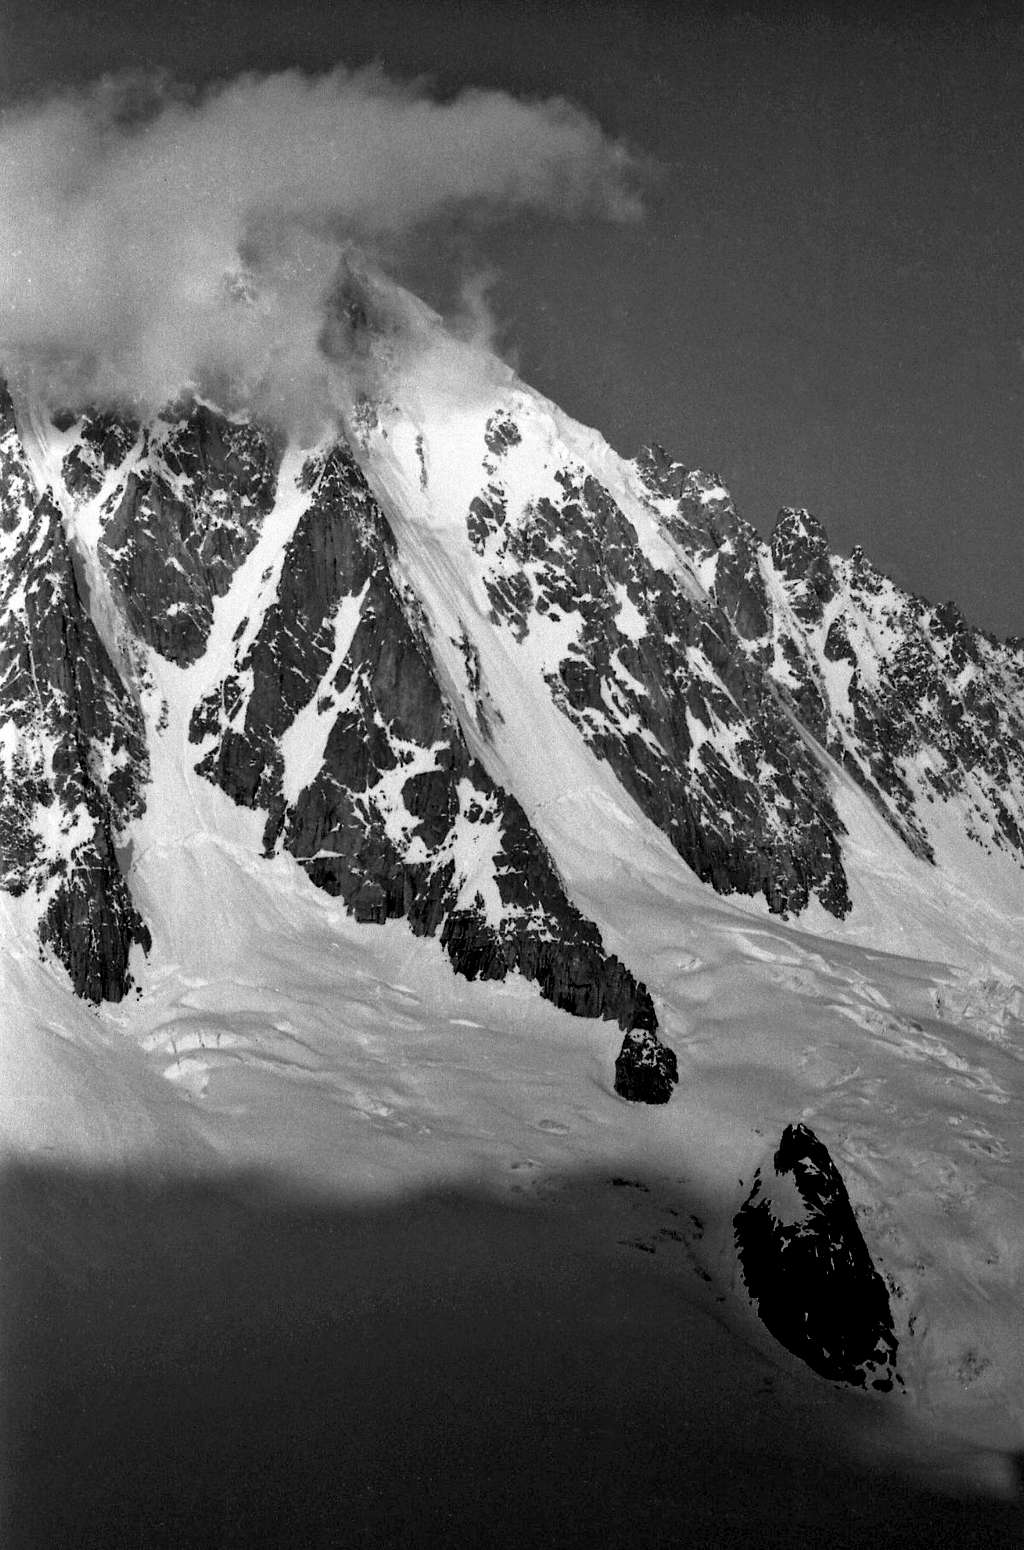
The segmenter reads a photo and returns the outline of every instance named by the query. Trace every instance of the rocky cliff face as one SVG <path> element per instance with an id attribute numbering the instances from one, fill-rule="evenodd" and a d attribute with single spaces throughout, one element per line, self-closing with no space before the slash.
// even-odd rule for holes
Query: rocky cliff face
<path id="1" fill-rule="evenodd" d="M 724 490 L 709 502 L 701 495 L 701 479 L 654 448 L 639 466 L 677 538 L 697 557 L 709 593 L 730 619 L 737 654 L 759 667 L 782 707 L 857 781 L 905 844 L 918 856 L 934 860 L 933 809 L 955 801 L 964 831 L 983 851 L 1003 851 L 1024 864 L 1024 655 L 1019 642 L 1003 642 L 969 626 L 952 603 L 937 607 L 903 591 L 874 568 L 859 549 L 848 560 L 831 553 L 823 527 L 806 510 L 783 509 L 767 543 L 736 515 Z"/>
<path id="2" fill-rule="evenodd" d="M 212 619 L 214 599 L 225 594 L 235 570 L 256 541 L 262 520 L 274 502 L 279 449 L 274 438 L 251 424 L 233 422 L 200 405 L 144 428 L 108 415 L 86 416 L 78 439 L 63 459 L 62 474 L 69 493 L 78 501 L 99 495 L 113 473 L 113 487 L 104 500 L 100 558 L 134 631 L 166 658 L 185 667 L 202 656 Z"/>
<path id="3" fill-rule="evenodd" d="M 117 843 L 142 805 L 147 749 L 139 710 L 114 666 L 91 618 L 87 589 L 52 492 L 35 488 L 9 394 L 0 390 L 0 777 L 0 885 L 17 896 L 30 892 L 38 899 L 39 937 L 66 967 L 77 993 L 93 1001 L 122 999 L 130 984 L 129 957 L 132 944 L 149 945 L 148 931 L 134 906 L 118 860 Z"/>
<path id="4" fill-rule="evenodd" d="M 244 622 L 229 671 L 197 707 L 190 732 L 199 752 L 196 768 L 241 804 L 266 810 L 265 851 L 282 846 L 294 855 L 317 886 L 342 897 L 356 919 L 373 923 L 404 916 L 417 934 L 438 935 L 455 969 L 469 978 L 500 979 L 513 969 L 535 981 L 554 1004 L 577 1015 L 611 1017 L 625 1029 L 657 1026 L 649 994 L 616 959 L 604 953 L 599 932 L 569 901 L 548 853 L 513 795 L 498 787 L 471 753 L 437 676 L 415 597 L 399 593 L 388 564 L 393 542 L 382 514 L 348 448 L 338 446 L 308 463 L 302 477 L 309 499 L 284 555 L 275 590 L 259 618 Z"/>
<path id="5" fill-rule="evenodd" d="M 767 684 L 762 670 L 737 649 L 734 629 L 722 608 L 695 588 L 686 570 L 658 563 L 644 551 L 636 528 L 605 486 L 577 462 L 553 470 L 554 491 L 523 502 L 514 501 L 503 471 L 521 443 L 511 415 L 497 422 L 489 440 L 488 482 L 466 513 L 470 539 L 484 561 L 484 579 L 495 618 L 521 640 L 553 620 L 565 630 L 545 672 L 553 698 L 638 804 L 666 834 L 697 875 L 722 892 L 762 893 L 774 912 L 801 911 L 813 894 L 838 917 L 850 908 L 839 841 L 842 831 L 823 771 Z"/>
<path id="6" fill-rule="evenodd" d="M 897 1344 L 886 1286 L 876 1270 L 855 1218 L 843 1180 L 823 1143 L 806 1126 L 799 1124 L 786 1127 L 771 1163 L 758 1171 L 749 1195 L 734 1220 L 736 1243 L 745 1284 L 763 1322 L 777 1340 L 826 1378 L 856 1386 L 888 1391 L 896 1380 Z"/>

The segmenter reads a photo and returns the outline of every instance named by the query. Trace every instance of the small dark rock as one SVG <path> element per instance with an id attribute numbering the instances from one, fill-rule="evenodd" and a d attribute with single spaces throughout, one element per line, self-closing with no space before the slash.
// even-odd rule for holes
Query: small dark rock
<path id="1" fill-rule="evenodd" d="M 671 1099 L 673 1087 L 678 1084 L 678 1065 L 675 1053 L 649 1029 L 632 1029 L 626 1033 L 620 1052 L 615 1063 L 615 1092 L 629 1101 L 653 1104 L 665 1104 Z"/>

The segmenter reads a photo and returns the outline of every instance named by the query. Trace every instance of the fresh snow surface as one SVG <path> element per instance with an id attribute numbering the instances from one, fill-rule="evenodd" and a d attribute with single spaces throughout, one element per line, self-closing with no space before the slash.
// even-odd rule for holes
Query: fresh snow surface
<path id="1" fill-rule="evenodd" d="M 129 835 L 125 863 L 154 948 L 135 962 L 139 994 L 97 1011 L 73 1000 L 60 969 L 37 958 L 27 899 L 0 898 L 5 1029 L 0 1080 L 12 1385 L 16 1391 L 12 1512 L 47 1544 L 722 1544 L 1007 1544 L 1021 1537 L 1015 1458 L 1024 1448 L 1024 1006 L 1020 880 L 964 842 L 960 874 L 915 862 L 849 779 L 834 771 L 840 811 L 850 831 L 853 916 L 841 925 L 816 907 L 795 924 L 704 889 L 554 706 L 543 676 L 563 642 L 495 630 L 465 526 L 464 446 L 515 393 L 522 481 L 536 494 L 556 436 L 609 486 L 662 564 L 682 565 L 610 448 L 496 370 L 480 380 L 449 352 L 362 439 L 359 456 L 397 534 L 396 577 L 412 580 L 430 618 L 432 647 L 478 757 L 522 800 L 579 905 L 653 993 L 664 1038 L 680 1056 L 680 1089 L 664 1109 L 627 1105 L 611 1089 L 620 1029 L 556 1012 L 523 980 L 473 985 L 454 976 L 436 941 L 415 939 L 402 922 L 358 926 L 286 856 L 260 857 L 262 821 L 195 774 L 188 715 L 232 659 L 235 631 L 256 632 L 302 504 L 299 452 L 287 455 L 277 504 L 216 614 L 204 659 L 183 671 L 149 653 L 139 682 L 153 764 L 147 809 Z M 730 1222 L 787 1123 L 813 1127 L 840 1167 L 875 1263 L 891 1285 L 905 1392 L 884 1399 L 841 1392 L 813 1377 L 770 1339 L 746 1305 Z M 313 768 L 326 731 L 314 701 L 284 736 L 289 790 Z M 483 737 L 465 672 L 465 639 L 480 651 L 480 690 L 500 712 Z M 336 619 L 337 660 L 354 617 L 347 602 Z M 290 1526 L 270 1536 L 261 1509 Z"/>
<path id="2" fill-rule="evenodd" d="M 316 695 L 287 728 L 280 745 L 284 766 L 283 793 L 288 803 L 293 803 L 305 788 L 314 780 L 322 765 L 330 730 L 342 705 L 338 697 L 328 691 L 323 697 Z M 359 593 L 342 597 L 333 622 L 334 644 L 331 659 L 324 675 L 324 685 L 332 685 L 345 659 L 359 622 L 362 606 L 369 583 Z"/>

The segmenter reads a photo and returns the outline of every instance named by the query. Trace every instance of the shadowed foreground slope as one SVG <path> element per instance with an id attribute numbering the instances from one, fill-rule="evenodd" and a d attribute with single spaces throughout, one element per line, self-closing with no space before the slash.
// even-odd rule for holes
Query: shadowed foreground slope
<path id="1" fill-rule="evenodd" d="M 594 1176 L 550 1181 L 541 1196 L 510 1201 L 455 1190 L 362 1207 L 302 1200 L 255 1180 L 162 1182 L 17 1165 L 3 1176 L 4 1543 L 8 1550 L 300 1546 L 753 1546 L 809 1544 L 1009 1546 L 1022 1540 L 1020 1507 L 982 1498 L 958 1500 L 855 1465 L 841 1438 L 858 1428 L 894 1429 L 896 1410 L 801 1377 L 745 1346 L 689 1299 L 691 1265 L 629 1245 L 630 1215 L 655 1198 L 639 1183 Z M 679 1193 L 670 1212 L 700 1213 L 702 1204 Z"/>

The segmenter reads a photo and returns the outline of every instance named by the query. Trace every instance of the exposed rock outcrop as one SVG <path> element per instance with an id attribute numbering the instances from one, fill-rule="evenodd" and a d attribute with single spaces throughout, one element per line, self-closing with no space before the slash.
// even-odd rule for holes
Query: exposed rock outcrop
<path id="1" fill-rule="evenodd" d="M 677 1059 L 674 1052 L 662 1043 L 654 1032 L 646 1029 L 635 1029 L 627 1033 L 615 1063 L 615 1091 L 626 1100 L 657 1105 L 667 1103 L 679 1079 Z"/>
<path id="2" fill-rule="evenodd" d="M 886 1286 L 876 1269 L 862 1235 L 841 1176 L 824 1144 L 803 1124 L 788 1125 L 770 1164 L 758 1170 L 748 1197 L 734 1219 L 735 1236 L 744 1282 L 762 1321 L 779 1342 L 823 1376 L 841 1383 L 887 1391 L 896 1379 L 897 1344 Z"/>
<path id="3" fill-rule="evenodd" d="M 514 969 L 535 982 L 549 1001 L 577 1015 L 612 1018 L 625 1029 L 657 1026 L 650 995 L 618 960 L 604 952 L 599 931 L 569 900 L 550 856 L 515 798 L 495 784 L 470 751 L 438 678 L 415 600 L 401 594 L 390 571 L 391 532 L 350 452 L 341 444 L 305 470 L 309 501 L 288 546 L 275 595 L 258 624 L 241 630 L 232 672 L 196 707 L 191 736 L 204 750 L 196 767 L 241 804 L 266 810 L 265 849 L 287 848 L 318 887 L 341 897 L 357 919 L 371 923 L 404 916 L 417 934 L 437 935 L 456 970 L 471 979 L 500 979 Z"/>
<path id="4" fill-rule="evenodd" d="M 53 498 L 36 490 L 6 390 L 0 390 L 0 713 L 0 886 L 17 895 L 33 890 L 40 903 L 39 937 L 66 967 L 77 994 L 93 1001 L 122 999 L 130 984 L 129 958 L 133 943 L 149 947 L 149 934 L 136 909 L 117 860 L 114 841 L 141 807 L 147 760 L 142 721 L 91 620 L 86 593 Z"/>
<path id="5" fill-rule="evenodd" d="M 983 850 L 1009 852 L 1024 867 L 1024 655 L 1018 641 L 1001 641 L 969 626 L 952 603 L 936 607 L 900 589 L 856 548 L 848 560 L 831 552 L 824 528 L 809 512 L 789 507 L 780 512 L 768 543 L 737 517 L 717 489 L 710 500 L 698 477 L 655 447 L 637 463 L 650 489 L 672 506 L 658 512 L 684 549 L 697 557 L 710 594 L 735 627 L 735 651 L 757 666 L 782 705 L 852 776 L 915 855 L 935 860 L 929 813 L 936 803 L 954 801 L 963 809 L 965 833 Z"/>
<path id="6" fill-rule="evenodd" d="M 99 555 L 120 595 L 124 611 L 135 631 L 165 657 L 183 666 L 198 660 L 204 650 L 212 618 L 214 599 L 224 594 L 237 567 L 256 542 L 263 518 L 274 502 L 280 447 L 262 428 L 245 422 L 235 422 L 199 404 L 178 418 L 170 417 L 143 431 L 137 453 L 107 501 Z M 87 417 L 80 441 L 65 459 L 64 477 L 73 493 L 96 495 L 110 466 L 109 459 L 135 444 L 134 427 L 119 424 L 110 416 Z"/>
<path id="7" fill-rule="evenodd" d="M 554 621 L 573 637 L 546 675 L 553 698 L 642 809 L 667 835 L 697 875 L 722 892 L 762 893 L 774 913 L 800 912 L 814 895 L 837 917 L 849 911 L 849 898 L 841 851 L 842 828 L 821 766 L 766 683 L 762 669 L 739 648 L 734 622 L 723 608 L 699 594 L 685 575 L 653 564 L 625 512 L 594 476 L 570 464 L 555 471 L 558 499 L 545 495 L 514 511 L 501 464 L 511 441 L 490 437 L 489 479 L 466 513 L 469 538 L 486 562 L 485 582 L 495 617 L 521 640 Z M 745 592 L 742 584 L 755 549 L 743 536 L 745 546 L 731 597 L 732 614 L 752 628 L 768 617 L 764 590 Z M 664 476 L 663 490 L 692 502 L 692 487 L 673 468 L 649 463 L 646 477 Z M 725 533 L 742 534 L 727 501 L 700 510 Z M 678 513 L 665 519 L 666 531 L 683 536 Z"/>

